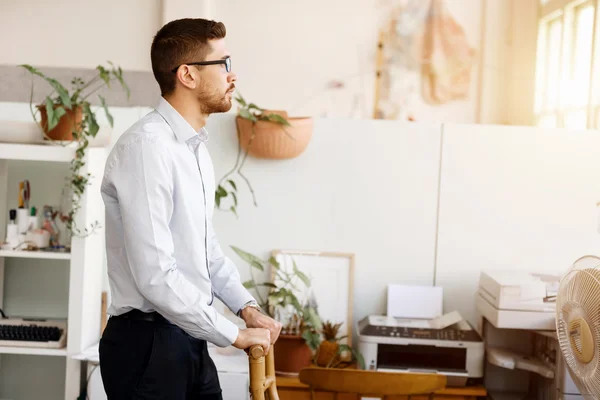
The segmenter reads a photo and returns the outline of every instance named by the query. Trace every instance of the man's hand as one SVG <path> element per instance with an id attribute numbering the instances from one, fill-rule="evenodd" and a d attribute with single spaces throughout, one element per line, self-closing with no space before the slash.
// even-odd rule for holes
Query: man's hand
<path id="1" fill-rule="evenodd" d="M 277 340 L 282 328 L 282 324 L 266 315 L 265 315 L 255 308 L 248 307 L 241 311 L 240 317 L 245 321 L 247 328 L 264 328 L 270 330 L 270 338 L 272 345 Z"/>
<path id="2" fill-rule="evenodd" d="M 233 344 L 233 346 L 239 349 L 246 350 L 252 346 L 257 344 L 262 346 L 266 355 L 270 348 L 271 341 L 270 337 L 270 333 L 268 329 L 258 328 L 250 328 L 248 329 L 240 329 L 236 340 Z"/>

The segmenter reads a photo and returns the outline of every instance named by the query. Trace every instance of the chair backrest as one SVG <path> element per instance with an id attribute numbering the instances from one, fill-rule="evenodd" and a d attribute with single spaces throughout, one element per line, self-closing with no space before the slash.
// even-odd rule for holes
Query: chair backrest
<path id="1" fill-rule="evenodd" d="M 444 388 L 448 379 L 443 375 L 433 374 L 384 372 L 353 369 L 342 369 L 330 368 L 311 367 L 300 370 L 299 380 L 314 390 L 357 394 L 376 397 L 382 397 L 396 395 L 427 395 Z"/>
<path id="2" fill-rule="evenodd" d="M 269 352 L 265 358 L 263 347 L 259 345 L 253 345 L 249 351 L 249 365 L 250 391 L 253 400 L 264 400 L 267 398 L 270 400 L 279 400 L 277 391 L 274 361 L 274 346 L 271 346 Z"/>

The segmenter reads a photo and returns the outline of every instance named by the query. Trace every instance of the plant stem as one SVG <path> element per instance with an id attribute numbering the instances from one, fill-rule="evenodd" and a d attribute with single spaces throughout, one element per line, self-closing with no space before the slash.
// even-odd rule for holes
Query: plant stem
<path id="1" fill-rule="evenodd" d="M 230 175 L 234 172 L 235 172 L 238 166 L 241 154 L 241 149 L 242 151 L 240 140 L 240 135 L 239 126 L 237 118 L 236 119 L 236 132 L 238 139 L 238 151 L 235 164 L 233 168 L 220 179 L 218 185 Z"/>
<path id="2" fill-rule="evenodd" d="M 73 96 L 76 101 L 77 97 L 78 96 L 88 87 L 95 83 L 100 79 L 100 75 L 98 74 L 83 86 L 76 91 Z M 83 101 L 83 100 L 84 99 L 80 100 Z"/>
<path id="3" fill-rule="evenodd" d="M 84 96 L 80 101 L 82 102 L 84 101 L 90 96 L 105 86 L 105 84 L 101 84 L 101 85 L 97 87 Z"/>
<path id="4" fill-rule="evenodd" d="M 245 175 L 243 175 L 242 171 L 241 171 L 247 157 L 248 156 L 250 147 L 255 136 L 255 124 L 253 121 L 252 128 L 252 134 L 248 142 L 247 149 L 243 158 L 240 166 L 238 169 L 238 174 L 243 178 L 247 185 L 251 193 L 253 200 L 254 205 L 258 207 L 255 195 L 255 193 L 249 181 Z"/>

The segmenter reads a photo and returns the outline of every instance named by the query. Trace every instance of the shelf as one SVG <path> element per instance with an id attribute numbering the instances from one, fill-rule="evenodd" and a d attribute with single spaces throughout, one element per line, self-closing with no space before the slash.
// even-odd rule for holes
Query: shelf
<path id="1" fill-rule="evenodd" d="M 0 354 L 10 354 L 33 355 L 56 356 L 66 356 L 67 352 L 66 348 L 59 349 L 51 348 L 20 347 L 12 346 L 0 346 Z"/>
<path id="2" fill-rule="evenodd" d="M 43 259 L 50 259 L 71 260 L 71 253 L 52 252 L 38 251 L 18 251 L 4 250 L 0 250 L 0 257 L 24 258 Z"/>
<path id="3" fill-rule="evenodd" d="M 58 162 L 69 162 L 73 159 L 76 149 L 70 146 L 35 144 L 24 144 L 0 143 L 0 159 L 11 160 L 45 161 Z"/>

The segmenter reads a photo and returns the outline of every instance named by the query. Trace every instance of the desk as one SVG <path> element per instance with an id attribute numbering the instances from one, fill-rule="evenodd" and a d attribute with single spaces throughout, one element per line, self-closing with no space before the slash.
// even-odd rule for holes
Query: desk
<path id="1" fill-rule="evenodd" d="M 311 400 L 310 390 L 308 386 L 300 382 L 298 378 L 282 377 L 278 376 L 276 382 L 280 400 Z M 440 400 L 474 400 L 480 397 L 485 397 L 487 393 L 486 389 L 482 386 L 474 386 L 476 387 L 454 388 L 446 388 L 439 391 L 434 394 L 433 399 Z M 315 391 L 315 400 L 334 400 L 336 394 L 325 392 Z M 349 394 L 339 394 L 336 400 L 355 400 L 359 399 L 359 395 Z M 430 396 L 412 396 L 410 400 L 428 400 Z M 389 396 L 389 400 L 404 400 L 408 398 L 407 396 Z"/>

